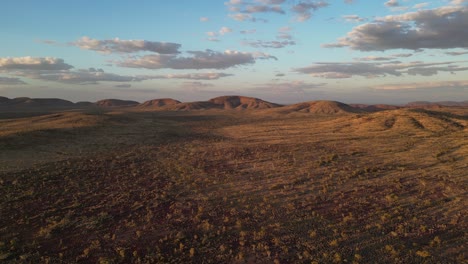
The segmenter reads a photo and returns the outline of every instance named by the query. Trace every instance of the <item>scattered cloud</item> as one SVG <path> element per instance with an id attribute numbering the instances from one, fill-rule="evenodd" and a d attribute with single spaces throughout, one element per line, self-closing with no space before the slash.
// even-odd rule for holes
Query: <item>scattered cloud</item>
<path id="1" fill-rule="evenodd" d="M 19 78 L 3 77 L 0 76 L 0 85 L 22 85 L 27 84 L 27 83 L 23 81 Z"/>
<path id="2" fill-rule="evenodd" d="M 293 38 L 291 34 L 292 28 L 287 26 L 286 26 L 278 29 L 277 39 L 285 39 L 289 40 L 293 39 Z"/>
<path id="3" fill-rule="evenodd" d="M 195 81 L 191 82 L 186 82 L 182 83 L 181 87 L 187 89 L 194 91 L 201 91 L 199 90 L 205 88 L 209 87 L 213 87 L 214 85 L 210 83 L 206 83 Z"/>
<path id="4" fill-rule="evenodd" d="M 430 4 L 426 2 L 422 3 L 419 3 L 414 5 L 413 8 L 414 9 L 422 9 L 428 6 Z"/>
<path id="5" fill-rule="evenodd" d="M 296 20 L 300 22 L 302 22 L 310 19 L 312 15 L 312 12 L 317 10 L 321 8 L 327 7 L 329 5 L 327 2 L 323 1 L 316 1 L 304 0 L 292 6 L 291 10 L 295 13 L 296 13 Z"/>
<path id="6" fill-rule="evenodd" d="M 255 41 L 243 41 L 242 44 L 245 45 L 256 48 L 276 48 L 274 49 L 283 48 L 292 45 L 296 45 L 295 41 L 288 40 L 280 41 L 267 41 L 257 40 Z"/>
<path id="7" fill-rule="evenodd" d="M 46 71 L 51 70 L 49 71 L 58 70 L 68 70 L 74 67 L 64 62 L 64 60 L 62 59 L 50 57 L 32 57 L 26 56 L 28 57 L 12 57 L 0 58 L 0 71 L 5 70 L 42 70 Z"/>
<path id="8" fill-rule="evenodd" d="M 355 60 L 360 61 L 386 61 L 395 59 L 392 57 L 377 56 L 365 56 L 367 57 L 355 58 Z"/>
<path id="9" fill-rule="evenodd" d="M 246 13 L 250 14 L 255 13 L 267 13 L 269 12 L 281 14 L 285 14 L 285 11 L 280 7 L 282 6 L 276 5 L 271 6 L 269 5 L 247 5 L 244 10 L 241 10 L 242 13 Z"/>
<path id="10" fill-rule="evenodd" d="M 219 52 L 211 50 L 207 50 L 203 51 L 189 51 L 190 57 L 185 57 L 174 55 L 164 55 L 160 54 L 154 55 L 149 55 L 132 58 L 127 58 L 122 61 L 118 61 L 116 65 L 123 67 L 137 68 L 156 69 L 168 68 L 173 69 L 224 69 L 237 66 L 251 64 L 255 63 L 256 59 L 277 59 L 274 57 L 264 53 L 252 53 L 227 50 L 223 52 Z"/>
<path id="11" fill-rule="evenodd" d="M 119 85 L 114 85 L 114 87 L 119 88 L 129 88 L 133 85 L 129 84 L 117 84 Z"/>
<path id="12" fill-rule="evenodd" d="M 254 34 L 258 31 L 255 29 L 251 29 L 249 30 L 243 30 L 239 32 L 242 34 Z"/>
<path id="13" fill-rule="evenodd" d="M 462 67 L 458 65 L 453 65 L 457 62 L 446 62 L 430 63 L 416 62 L 404 63 L 396 61 L 392 61 L 388 62 L 321 62 L 305 67 L 293 69 L 296 72 L 306 74 L 317 77 L 332 79 L 346 78 L 350 78 L 354 76 L 359 76 L 369 78 L 382 77 L 391 75 L 394 76 L 400 76 L 404 74 L 413 75 L 430 76 L 435 75 L 440 72 L 449 72 L 453 73 L 459 71 L 467 71 L 468 67 Z"/>
<path id="14" fill-rule="evenodd" d="M 155 75 L 150 75 L 138 76 L 137 78 L 144 80 L 153 79 L 182 79 L 203 80 L 214 80 L 219 79 L 224 77 L 233 76 L 233 74 L 221 73 L 211 72 L 207 72 L 209 73 L 197 73 L 177 74 Z"/>
<path id="15" fill-rule="evenodd" d="M 399 4 L 398 0 L 390 0 L 384 3 L 386 5 L 384 6 L 391 7 L 396 7 L 401 5 Z"/>
<path id="16" fill-rule="evenodd" d="M 394 54 L 391 56 L 396 57 L 402 58 L 414 56 L 413 55 L 412 53 L 401 53 L 399 54 Z"/>
<path id="17" fill-rule="evenodd" d="M 200 17 L 199 21 L 200 19 L 200 22 L 208 22 L 209 20 L 209 18 L 207 17 Z"/>
<path id="18" fill-rule="evenodd" d="M 219 33 L 220 35 L 224 35 L 233 31 L 231 28 L 227 27 L 223 27 L 219 30 Z"/>
<path id="19" fill-rule="evenodd" d="M 414 54 L 408 53 L 404 53 L 406 54 L 395 54 L 388 56 L 369 56 L 357 58 L 354 58 L 354 60 L 361 61 L 386 61 L 393 60 L 397 58 L 403 58 L 412 56 Z"/>
<path id="20" fill-rule="evenodd" d="M 118 38 L 106 40 L 101 40 L 93 39 L 85 36 L 75 42 L 71 42 L 70 45 L 79 47 L 79 48 L 83 49 L 96 51 L 108 54 L 113 53 L 133 53 L 145 51 L 158 53 L 161 54 L 175 54 L 179 53 L 179 49 L 181 46 L 181 44 L 166 42 L 158 42 L 143 40 L 121 40 Z"/>
<path id="21" fill-rule="evenodd" d="M 402 90 L 425 89 L 445 89 L 449 88 L 462 89 L 468 89 L 468 80 L 466 81 L 451 81 L 429 82 L 414 83 L 402 84 L 392 84 L 382 85 L 374 87 L 374 89 L 381 90 Z"/>
<path id="22" fill-rule="evenodd" d="M 16 75 L 28 78 L 40 80 L 45 81 L 51 81 L 69 84 L 78 84 L 82 85 L 93 84 L 97 84 L 100 82 L 123 82 L 138 81 L 135 77 L 131 76 L 124 76 L 116 74 L 108 73 L 101 69 L 90 68 L 88 69 L 83 69 L 72 71 L 46 71 L 40 70 L 36 71 L 32 70 L 20 71 L 13 73 Z"/>
<path id="23" fill-rule="evenodd" d="M 356 23 L 365 21 L 368 20 L 357 15 L 345 15 L 341 17 L 347 22 L 349 22 Z"/>
<path id="24" fill-rule="evenodd" d="M 278 82 L 270 83 L 264 86 L 274 89 L 297 90 L 304 90 L 313 89 L 324 86 L 327 84 L 325 83 L 309 83 L 302 81 L 291 81 L 287 82 Z"/>
<path id="25" fill-rule="evenodd" d="M 445 54 L 453 56 L 456 56 L 468 54 L 468 51 L 453 51 L 451 52 L 445 52 Z"/>
<path id="26" fill-rule="evenodd" d="M 465 33 L 468 26 L 468 7 L 458 6 L 447 6 L 429 10 L 421 10 L 400 15 L 392 15 L 380 18 L 373 22 L 364 24 L 356 27 L 344 37 L 340 39 L 337 43 L 322 45 L 325 47 L 348 47 L 355 50 L 366 51 L 378 50 L 380 51 L 392 49 L 409 49 L 413 50 L 428 49 L 437 49 L 464 48 L 468 47 L 468 34 Z"/>
<path id="27" fill-rule="evenodd" d="M 461 5 L 465 3 L 468 3 L 468 0 L 452 0 L 450 3 L 453 5 Z"/>

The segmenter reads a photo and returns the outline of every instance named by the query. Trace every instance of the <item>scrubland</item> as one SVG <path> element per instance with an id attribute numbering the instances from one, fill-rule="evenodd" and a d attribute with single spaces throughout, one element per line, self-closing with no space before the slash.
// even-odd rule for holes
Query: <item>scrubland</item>
<path id="1" fill-rule="evenodd" d="M 181 112 L 147 111 L 83 111 L 46 114 L 39 116 L 0 119 L 0 261 L 11 263 L 266 263 L 463 263 L 466 259 L 467 231 L 468 111 L 461 109 L 440 111 L 401 109 L 370 113 L 338 113 L 332 114 L 289 112 L 268 109 L 252 111 L 205 110 Z"/>

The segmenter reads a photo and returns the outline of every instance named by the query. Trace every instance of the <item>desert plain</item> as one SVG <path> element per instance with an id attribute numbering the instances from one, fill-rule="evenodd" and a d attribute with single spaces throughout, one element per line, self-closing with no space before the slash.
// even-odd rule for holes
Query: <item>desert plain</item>
<path id="1" fill-rule="evenodd" d="M 376 106 L 350 105 L 329 101 L 316 101 L 284 106 L 249 97 L 225 96 L 202 102 L 182 103 L 172 99 L 153 100 L 140 104 L 131 101 L 107 100 L 96 103 L 69 104 L 60 100 L 2 99 L 0 105 L 0 261 L 7 263 L 464 263 L 467 251 L 468 107 L 462 105 L 442 106 L 438 105 Z"/>

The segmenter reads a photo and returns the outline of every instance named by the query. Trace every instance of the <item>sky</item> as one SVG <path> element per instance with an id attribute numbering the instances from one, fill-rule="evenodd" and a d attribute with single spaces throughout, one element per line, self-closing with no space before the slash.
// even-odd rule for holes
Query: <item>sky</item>
<path id="1" fill-rule="evenodd" d="M 205 0 L 201 1 L 185 0 L 162 1 L 156 0 L 125 1 L 121 0 L 81 1 L 46 0 L 5 0 L 0 3 L 0 97 L 60 98 L 72 101 L 96 101 L 110 98 L 135 100 L 141 102 L 158 98 L 173 98 L 184 102 L 204 100 L 223 95 L 239 95 L 256 97 L 273 102 L 287 104 L 316 100 L 333 100 L 349 103 L 380 103 L 401 104 L 413 101 L 468 101 L 468 0 L 447 0 L 427 1 L 405 0 Z"/>

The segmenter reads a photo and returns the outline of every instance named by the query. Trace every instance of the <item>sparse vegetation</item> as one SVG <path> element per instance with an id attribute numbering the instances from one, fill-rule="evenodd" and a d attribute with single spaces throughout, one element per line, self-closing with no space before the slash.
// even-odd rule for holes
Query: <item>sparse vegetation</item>
<path id="1" fill-rule="evenodd" d="M 443 115 L 450 122 L 419 112 L 392 110 L 374 114 L 350 114 L 346 117 L 308 114 L 292 115 L 274 115 L 234 111 L 174 112 L 104 112 L 95 114 L 74 129 L 66 125 L 82 115 L 78 113 L 51 117 L 55 121 L 44 126 L 29 126 L 21 132 L 21 125 L 44 117 L 1 120 L 0 154 L 0 261 L 15 263 L 74 263 L 233 263 L 461 263 L 466 261 L 466 200 L 468 143 L 466 130 L 467 118 L 462 115 Z M 444 130 L 434 125 L 441 122 L 448 127 Z M 459 127 L 447 126 L 455 122 Z"/>

